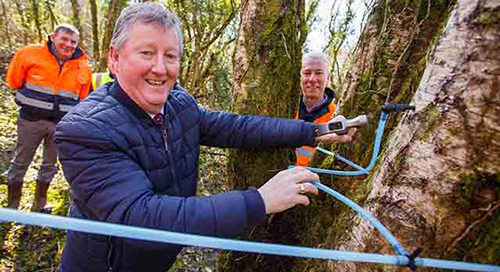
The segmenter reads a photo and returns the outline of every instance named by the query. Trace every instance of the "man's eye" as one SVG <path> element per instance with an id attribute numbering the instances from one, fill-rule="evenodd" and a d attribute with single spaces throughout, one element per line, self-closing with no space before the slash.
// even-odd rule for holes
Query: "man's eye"
<path id="1" fill-rule="evenodd" d="M 152 52 L 150 51 L 141 51 L 140 54 L 146 56 L 151 56 L 152 54 Z"/>
<path id="2" fill-rule="evenodd" d="M 174 61 L 179 59 L 179 56 L 176 54 L 168 53 L 166 56 L 167 59 L 172 60 Z"/>

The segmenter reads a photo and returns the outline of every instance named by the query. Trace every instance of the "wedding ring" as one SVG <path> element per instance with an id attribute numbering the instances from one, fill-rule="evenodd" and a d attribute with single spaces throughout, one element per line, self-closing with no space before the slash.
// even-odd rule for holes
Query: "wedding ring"
<path id="1" fill-rule="evenodd" d="M 299 194 L 304 194 L 306 192 L 305 189 L 305 188 L 303 184 L 299 184 L 299 189 L 300 187 Z"/>

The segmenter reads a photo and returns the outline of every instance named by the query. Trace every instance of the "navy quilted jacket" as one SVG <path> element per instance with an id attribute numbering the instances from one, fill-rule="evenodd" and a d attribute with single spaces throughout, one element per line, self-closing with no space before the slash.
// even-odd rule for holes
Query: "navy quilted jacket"
<path id="1" fill-rule="evenodd" d="M 268 147 L 295 147 L 303 145 L 312 145 L 313 131 L 312 125 L 301 120 L 290 120 L 262 117 L 240 116 L 224 112 L 209 111 L 199 107 L 194 99 L 187 92 L 177 85 L 170 95 L 165 106 L 167 133 L 167 147 L 165 148 L 160 128 L 154 124 L 150 116 L 138 107 L 125 93 L 117 83 L 107 84 L 84 100 L 58 123 L 55 138 L 64 173 L 73 190 L 73 204 L 70 216 L 116 223 L 182 232 L 228 237 L 234 236 L 246 227 L 260 223 L 265 219 L 265 208 L 261 196 L 255 188 L 244 191 L 235 191 L 204 197 L 195 197 L 200 145 L 243 148 Z M 181 246 L 68 231 L 61 263 L 61 270 L 74 272 L 109 271 L 153 271 L 164 272 L 173 264 Z"/>

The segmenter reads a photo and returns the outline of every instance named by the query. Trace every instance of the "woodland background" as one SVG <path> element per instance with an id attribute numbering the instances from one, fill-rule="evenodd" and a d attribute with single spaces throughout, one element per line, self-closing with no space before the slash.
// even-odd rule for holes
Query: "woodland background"
<path id="1" fill-rule="evenodd" d="M 322 49 L 331 56 L 331 85 L 336 91 L 340 107 L 339 113 L 349 117 L 367 113 L 371 123 L 357 133 L 353 143 L 324 147 L 365 166 L 370 158 L 381 105 L 386 102 L 415 104 L 415 112 L 390 116 L 383 139 L 382 151 L 374 170 L 367 176 L 353 178 L 322 176 L 322 181 L 367 209 L 387 227 L 409 251 L 422 246 L 422 257 L 451 259 L 500 265 L 500 53 L 500 2 L 495 0 L 333 0 L 327 6 L 331 9 L 330 18 L 322 25 L 327 43 Z M 304 41 L 318 19 L 318 0 L 166 0 L 161 2 L 176 12 L 182 20 L 185 38 L 183 62 L 180 83 L 207 108 L 241 113 L 293 118 L 299 99 L 299 75 L 301 55 L 310 48 Z M 0 70 L 2 75 L 0 97 L 0 172 L 7 170 L 16 138 L 17 107 L 13 101 L 13 93 L 5 84 L 5 70 L 12 55 L 19 47 L 44 40 L 57 23 L 73 23 L 81 32 L 81 46 L 89 54 L 94 72 L 104 71 L 107 52 L 114 23 L 121 9 L 135 1 L 108 1 L 0 0 Z M 312 198 L 310 207 L 298 207 L 284 213 L 269 217 L 265 225 L 248 230 L 240 239 L 355 251 L 394 254 L 389 244 L 369 225 L 343 204 L 321 194 Z M 248 151 L 201 148 L 199 194 L 204 195 L 261 184 L 293 161 L 292 150 L 254 150 Z M 186 248 L 171 271 L 406 271 L 406 268 L 248 254 L 192 248 Z M 0 226 L 0 271 L 56 271 L 65 240 L 63 231 L 2 222 Z M 66 216 L 71 198 L 70 188 L 59 171 L 51 185 L 48 202 L 53 206 L 53 214 Z M 39 164 L 34 164 L 27 173 L 21 209 L 28 211 L 34 191 L 34 178 Z M 346 167 L 329 157 L 318 155 L 315 165 L 329 169 Z M 353 23 L 356 4 L 364 6 L 361 26 Z M 7 187 L 0 184 L 0 206 L 6 206 Z M 361 36 L 350 46 L 346 46 L 355 29 L 361 29 Z M 34 160 L 40 162 L 39 153 Z"/>

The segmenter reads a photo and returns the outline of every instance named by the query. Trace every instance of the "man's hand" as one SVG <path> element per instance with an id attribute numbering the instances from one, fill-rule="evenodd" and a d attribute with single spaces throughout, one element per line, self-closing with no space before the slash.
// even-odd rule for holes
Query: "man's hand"
<path id="1" fill-rule="evenodd" d="M 349 142 L 352 140 L 352 136 L 353 136 L 357 129 L 354 127 L 348 129 L 347 133 L 342 135 L 338 135 L 334 133 L 328 134 L 314 138 L 316 142 L 320 142 L 326 144 L 330 144 L 336 142 Z"/>
<path id="2" fill-rule="evenodd" d="M 262 186 L 258 190 L 264 201 L 266 212 L 268 214 L 280 212 L 299 204 L 306 206 L 310 203 L 309 198 L 303 194 L 310 193 L 317 194 L 318 190 L 316 187 L 307 181 L 319 181 L 319 176 L 303 167 L 295 167 L 290 169 L 281 171 Z"/>

